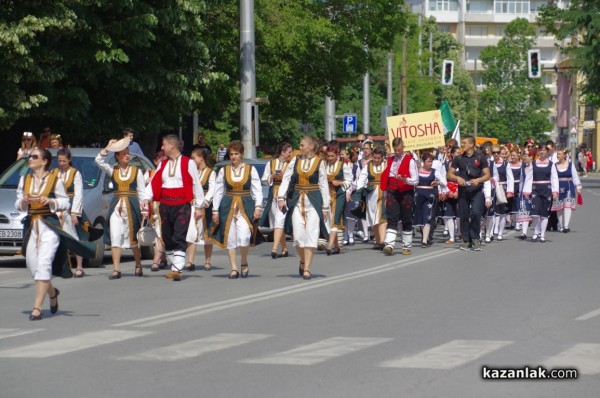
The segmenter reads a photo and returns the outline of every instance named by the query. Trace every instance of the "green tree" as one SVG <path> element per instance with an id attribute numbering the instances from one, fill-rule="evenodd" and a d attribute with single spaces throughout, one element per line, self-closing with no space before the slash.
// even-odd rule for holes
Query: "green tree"
<path id="1" fill-rule="evenodd" d="M 566 44 L 561 46 L 561 50 L 568 56 L 570 65 L 576 70 L 584 74 L 586 79 L 580 87 L 581 91 L 586 97 L 586 103 L 600 106 L 600 5 L 599 1 L 581 0 L 572 0 L 567 9 L 560 9 L 555 5 L 544 6 L 538 17 L 538 23 L 542 25 L 547 32 L 554 34 L 558 40 L 566 40 Z"/>
<path id="2" fill-rule="evenodd" d="M 522 142 L 529 137 L 542 139 L 545 132 L 551 129 L 551 124 L 548 120 L 549 111 L 543 107 L 544 102 L 550 95 L 549 90 L 544 87 L 540 79 L 528 79 L 527 62 L 527 52 L 535 44 L 536 30 L 526 19 L 519 18 L 506 25 L 505 35 L 499 42 L 497 46 L 488 46 L 481 52 L 481 59 L 486 69 L 482 74 L 483 80 L 486 87 L 479 97 L 479 105 L 480 135 L 498 138 L 502 141 Z"/>

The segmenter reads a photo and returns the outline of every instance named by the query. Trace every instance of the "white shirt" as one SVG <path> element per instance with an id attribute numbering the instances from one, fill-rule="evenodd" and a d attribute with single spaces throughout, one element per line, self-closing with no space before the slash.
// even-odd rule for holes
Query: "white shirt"
<path id="1" fill-rule="evenodd" d="M 167 169 L 174 167 L 174 172 L 169 173 L 169 169 L 162 172 L 162 188 L 182 188 L 183 186 L 182 168 L 181 163 L 182 155 L 180 154 L 175 160 L 170 159 L 166 162 L 162 162 L 158 167 L 156 172 L 153 177 L 154 178 L 162 168 L 164 163 Z M 192 178 L 193 184 L 194 206 L 196 208 L 202 208 L 204 199 L 204 193 L 200 182 L 196 164 L 191 158 L 188 162 L 188 171 Z M 151 199 L 153 196 L 152 184 L 150 182 L 145 189 L 145 198 Z"/>
<path id="2" fill-rule="evenodd" d="M 253 166 L 242 163 L 239 169 L 239 176 L 232 172 L 231 177 L 233 181 L 238 182 L 242 180 L 245 174 L 245 167 L 251 167 L 250 177 L 251 179 L 251 187 L 250 192 L 255 204 L 255 209 L 259 209 L 262 208 L 263 197 L 260 178 L 257 171 Z M 215 186 L 213 200 L 213 214 L 218 212 L 219 207 L 225 192 L 225 179 L 224 175 L 226 167 L 221 167 L 215 181 Z"/>

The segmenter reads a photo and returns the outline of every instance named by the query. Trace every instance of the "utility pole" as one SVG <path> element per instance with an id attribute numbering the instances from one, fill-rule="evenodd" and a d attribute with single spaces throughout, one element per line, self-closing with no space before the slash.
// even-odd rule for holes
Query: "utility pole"
<path id="1" fill-rule="evenodd" d="M 392 88 L 393 80 L 392 82 L 393 70 L 393 53 L 389 51 L 387 58 L 387 104 L 390 108 L 391 111 L 391 109 L 393 104 L 392 93 L 393 92 Z"/>
<path id="2" fill-rule="evenodd" d="M 256 158 L 256 149 L 255 145 L 256 141 L 253 117 L 254 100 L 256 96 L 255 71 L 255 39 L 254 16 L 254 0 L 240 0 L 240 61 L 241 66 L 240 87 L 240 126 L 241 140 L 245 150 L 245 157 L 252 159 Z"/>
<path id="3" fill-rule="evenodd" d="M 407 84 L 406 80 L 407 76 L 406 77 L 407 71 L 407 59 L 406 48 L 407 42 L 406 33 L 404 33 L 402 41 L 402 54 L 401 77 L 401 93 L 400 114 L 407 114 Z"/>
<path id="4" fill-rule="evenodd" d="M 335 110 L 335 101 L 327 95 L 325 98 L 325 134 L 324 139 L 327 141 L 334 139 L 336 135 L 335 130 L 336 119 Z"/>
<path id="5" fill-rule="evenodd" d="M 478 98 L 477 77 L 477 63 L 478 59 L 476 58 L 475 57 L 474 68 L 475 83 L 474 88 L 474 96 L 476 109 L 474 121 L 474 126 L 473 135 L 476 139 L 477 138 L 478 130 Z"/>
<path id="6" fill-rule="evenodd" d="M 363 134 L 369 134 L 370 132 L 370 89 L 369 74 L 368 72 L 364 74 L 363 83 Z"/>

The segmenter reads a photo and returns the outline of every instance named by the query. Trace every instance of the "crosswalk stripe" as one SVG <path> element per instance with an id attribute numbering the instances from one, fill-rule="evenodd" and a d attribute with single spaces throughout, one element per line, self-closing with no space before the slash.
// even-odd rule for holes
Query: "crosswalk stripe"
<path id="1" fill-rule="evenodd" d="M 576 344 L 568 349 L 544 361 L 544 366 L 555 368 L 577 368 L 580 374 L 591 375 L 595 375 L 600 373 L 600 344 Z"/>
<path id="2" fill-rule="evenodd" d="M 310 365 L 320 363 L 325 361 L 331 359 L 345 355 L 392 340 L 388 338 L 364 338 L 342 337 L 335 337 L 312 344 L 261 358 L 250 359 L 239 361 L 243 363 L 260 364 Z"/>
<path id="3" fill-rule="evenodd" d="M 460 366 L 483 356 L 513 343 L 512 341 L 476 340 L 455 340 L 450 342 L 408 357 L 386 361 L 381 364 L 381 367 L 396 368 L 412 368 L 435 369 L 451 369 Z"/>
<path id="4" fill-rule="evenodd" d="M 224 333 L 165 347 L 155 349 L 132 356 L 117 358 L 121 360 L 144 360 L 167 361 L 173 361 L 192 358 L 211 352 L 227 349 L 267 338 L 272 336 L 267 334 L 245 334 Z"/>
<path id="5" fill-rule="evenodd" d="M 0 340 L 3 339 L 17 336 L 24 335 L 37 332 L 44 330 L 45 329 L 25 329 L 27 330 L 21 329 L 0 328 Z"/>
<path id="6" fill-rule="evenodd" d="M 84 333 L 80 335 L 36 343 L 26 346 L 0 351 L 0 358 L 44 358 L 82 350 L 94 347 L 113 343 L 150 334 L 151 332 L 119 330 L 101 330 L 96 332 Z"/>
<path id="7" fill-rule="evenodd" d="M 600 315 L 600 309 L 599 309 L 592 311 L 580 316 L 574 320 L 578 320 L 583 321 L 591 319 L 599 315 Z"/>

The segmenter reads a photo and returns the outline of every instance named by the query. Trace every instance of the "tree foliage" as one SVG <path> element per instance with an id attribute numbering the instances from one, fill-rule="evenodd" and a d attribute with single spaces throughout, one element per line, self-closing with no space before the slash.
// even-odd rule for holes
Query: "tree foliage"
<path id="1" fill-rule="evenodd" d="M 600 106 L 600 5 L 599 1 L 581 0 L 572 0 L 567 9 L 560 9 L 554 4 L 542 8 L 538 18 L 538 23 L 542 25 L 546 31 L 555 35 L 558 40 L 566 40 L 566 44 L 561 46 L 561 50 L 567 55 L 570 60 L 569 64 L 584 74 L 586 80 L 581 87 L 581 91 L 586 97 L 586 103 Z"/>
<path id="2" fill-rule="evenodd" d="M 495 137 L 502 141 L 523 142 L 527 137 L 543 138 L 545 132 L 550 130 L 552 126 L 548 120 L 549 111 L 543 108 L 544 102 L 550 95 L 549 90 L 544 87 L 540 79 L 528 79 L 527 62 L 527 52 L 535 44 L 536 29 L 525 19 L 519 18 L 506 25 L 505 35 L 499 42 L 497 46 L 488 46 L 481 52 L 481 59 L 486 69 L 482 74 L 483 81 L 486 86 L 479 98 L 480 135 Z"/>

